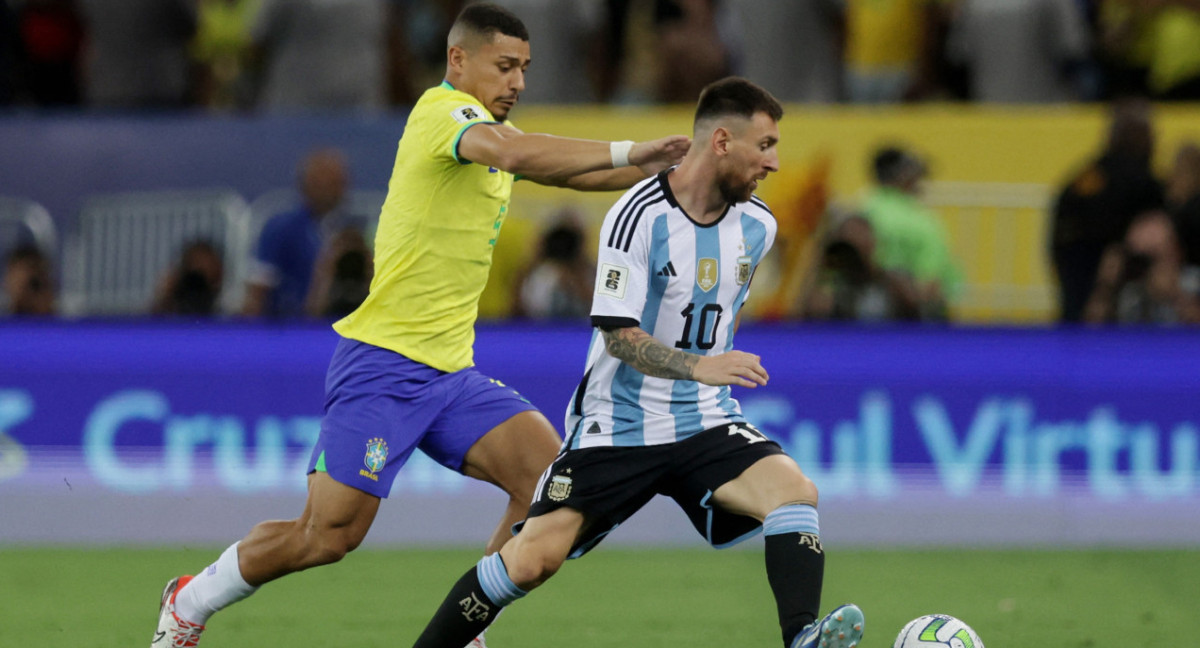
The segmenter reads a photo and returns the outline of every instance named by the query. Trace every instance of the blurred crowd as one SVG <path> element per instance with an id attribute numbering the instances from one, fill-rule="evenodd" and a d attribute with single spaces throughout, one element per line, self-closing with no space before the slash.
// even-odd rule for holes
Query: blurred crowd
<path id="1" fill-rule="evenodd" d="M 500 0 L 524 18 L 530 29 L 534 56 L 527 102 L 690 103 L 707 82 L 735 73 L 757 80 L 784 101 L 874 103 L 936 100 L 1032 103 L 1099 100 L 1132 94 L 1160 100 L 1200 100 L 1200 0 Z M 405 107 L 443 75 L 447 26 L 467 0 L 0 0 L 0 105 L 110 109 L 194 108 L 243 111 L 382 110 Z"/>
<path id="2" fill-rule="evenodd" d="M 1200 145 L 1188 140 L 1179 145 L 1161 178 L 1152 166 L 1156 142 L 1150 103 L 1129 99 L 1113 104 L 1107 134 L 1094 155 L 1064 173 L 1065 179 L 1048 208 L 1045 259 L 1056 283 L 1058 321 L 1066 323 L 1161 325 L 1200 325 Z M 787 224 L 792 215 L 777 211 L 781 224 L 775 262 L 783 275 L 756 284 L 756 290 L 786 294 L 781 288 L 797 278 L 800 289 L 776 309 L 765 309 L 758 315 L 780 319 L 869 323 L 953 321 L 954 304 L 964 290 L 963 259 L 957 258 L 942 218 L 922 200 L 930 166 L 910 147 L 890 145 L 878 149 L 868 163 L 873 183 L 854 203 L 824 203 L 814 230 L 798 235 Z M 349 173 L 346 157 L 337 149 L 322 148 L 310 152 L 297 165 L 297 200 L 269 216 L 258 231 L 248 269 L 238 278 L 241 303 L 230 306 L 221 291 L 228 291 L 226 256 L 212 240 L 185 241 L 174 264 L 164 272 L 144 312 L 165 316 L 329 319 L 347 315 L 365 299 L 373 274 L 371 239 L 374 225 L 347 212 Z M 585 321 L 589 315 L 595 276 L 592 236 L 595 223 L 579 210 L 566 206 L 540 220 L 541 227 L 505 289 L 512 318 Z M 32 245 L 21 245 L 5 252 L 1 301 L 10 315 L 30 316 L 57 314 L 55 269 L 50 254 Z M 794 255 L 803 263 L 787 262 Z"/>
<path id="3" fill-rule="evenodd" d="M 1102 100 L 1112 106 L 1110 126 L 1094 157 L 1067 171 L 1049 211 L 1046 256 L 1056 282 L 1060 322 L 1200 324 L 1200 145 L 1184 142 L 1164 175 L 1155 174 L 1152 102 L 1200 99 L 1200 0 L 499 0 L 524 17 L 530 29 L 534 60 L 526 102 L 690 103 L 704 84 L 728 74 L 748 75 L 788 102 L 892 103 L 922 101 L 972 101 L 1028 104 Z M 403 109 L 444 74 L 445 32 L 465 0 L 0 0 L 0 105 L 27 108 L 118 110 L 166 109 L 281 112 Z M 829 207 L 803 241 L 781 228 L 781 250 L 803 261 L 782 270 L 798 277 L 799 290 L 770 314 L 804 320 L 946 322 L 964 288 L 964 274 L 941 220 L 921 199 L 929 168 L 919 151 L 898 144 L 879 148 L 867 162 L 872 185 L 854 204 Z M 276 214 L 261 227 L 245 279 L 244 298 L 236 308 L 222 307 L 226 257 L 213 240 L 188 241 L 162 278 L 147 311 L 165 315 L 329 318 L 349 313 L 364 298 L 372 276 L 370 229 L 345 218 L 348 164 L 338 150 L 323 149 L 299 161 L 298 203 Z M 587 217 L 568 209 L 547 219 L 528 262 L 509 287 L 514 317 L 579 320 L 589 313 L 593 275 Z M 55 265 L 44 250 L 24 244 L 4 252 L 4 306 L 15 315 L 55 314 Z"/>

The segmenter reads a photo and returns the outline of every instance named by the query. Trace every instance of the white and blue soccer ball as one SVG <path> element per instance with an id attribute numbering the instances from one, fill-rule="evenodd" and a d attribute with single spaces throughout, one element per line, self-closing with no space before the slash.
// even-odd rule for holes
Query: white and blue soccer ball
<path id="1" fill-rule="evenodd" d="M 964 622 L 952 616 L 941 614 L 933 614 L 919 617 L 911 621 L 901 630 L 893 644 L 893 648 L 985 648 L 983 643 L 976 632 Z"/>

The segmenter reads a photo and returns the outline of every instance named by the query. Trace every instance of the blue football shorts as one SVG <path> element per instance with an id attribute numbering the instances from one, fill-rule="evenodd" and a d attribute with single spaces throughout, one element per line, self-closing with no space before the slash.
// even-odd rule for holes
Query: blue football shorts
<path id="1" fill-rule="evenodd" d="M 308 472 L 323 470 L 337 481 L 379 497 L 386 497 L 399 470 L 417 448 L 445 467 L 461 473 L 467 451 L 489 431 L 518 413 L 537 409 L 513 389 L 480 373 L 473 367 L 448 373 L 408 358 L 396 352 L 354 340 L 342 338 L 337 345 L 327 373 L 325 411 L 319 437 L 310 457 Z"/>

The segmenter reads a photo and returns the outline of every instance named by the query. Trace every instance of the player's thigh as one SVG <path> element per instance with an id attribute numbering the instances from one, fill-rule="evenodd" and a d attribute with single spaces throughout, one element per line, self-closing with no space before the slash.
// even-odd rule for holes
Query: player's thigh
<path id="1" fill-rule="evenodd" d="M 531 498 L 539 476 L 554 459 L 558 453 L 561 441 L 548 420 L 538 411 L 532 410 L 516 414 L 491 430 L 470 447 L 466 455 L 463 468 L 463 474 L 496 484 L 510 493 L 519 494 L 525 501 Z"/>
<path id="2" fill-rule="evenodd" d="M 471 477 L 494 483 L 509 492 L 527 499 L 531 496 L 538 477 L 557 455 L 562 440 L 547 419 L 515 390 L 472 369 L 454 374 L 454 397 L 443 409 L 419 447 L 438 462 Z"/>
<path id="3" fill-rule="evenodd" d="M 579 512 L 585 520 L 570 552 L 571 557 L 579 557 L 591 550 L 611 532 L 648 503 L 657 493 L 659 484 L 669 469 L 672 454 L 670 445 L 644 447 L 598 447 L 567 450 L 558 455 L 541 476 L 529 509 L 527 521 L 519 523 L 514 527 L 522 530 L 525 523 L 553 514 L 563 509 Z"/>
<path id="4" fill-rule="evenodd" d="M 818 496 L 816 487 L 791 457 L 785 454 L 774 454 L 760 459 L 735 478 L 718 487 L 713 493 L 713 502 L 728 512 L 751 517 L 761 521 L 773 510 L 787 504 L 804 503 L 816 506 Z"/>

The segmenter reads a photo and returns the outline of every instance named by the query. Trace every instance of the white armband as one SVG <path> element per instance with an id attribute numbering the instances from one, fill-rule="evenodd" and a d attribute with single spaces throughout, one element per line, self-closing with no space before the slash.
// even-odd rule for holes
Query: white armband
<path id="1" fill-rule="evenodd" d="M 625 141 L 615 141 L 610 143 L 610 152 L 613 169 L 630 166 L 629 155 L 634 142 L 627 140 Z"/>

